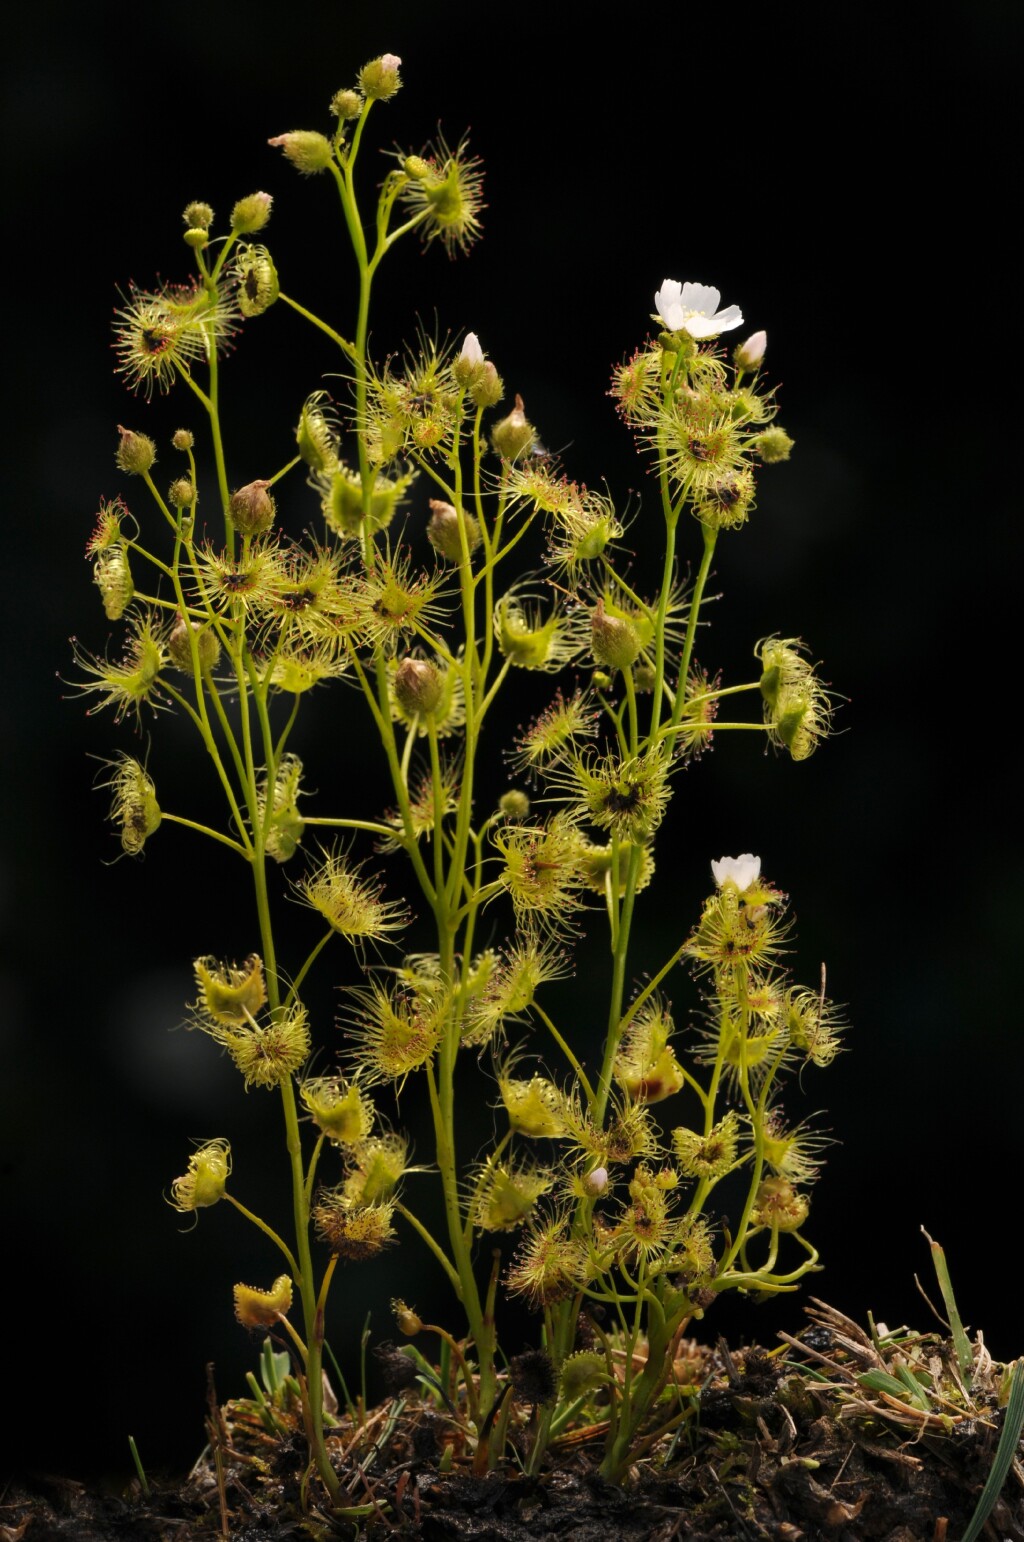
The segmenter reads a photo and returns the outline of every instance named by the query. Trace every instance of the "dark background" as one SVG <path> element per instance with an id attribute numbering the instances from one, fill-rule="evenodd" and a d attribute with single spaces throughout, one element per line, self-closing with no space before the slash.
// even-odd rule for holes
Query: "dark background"
<path id="1" fill-rule="evenodd" d="M 1019 477 L 1013 447 L 1019 355 L 1006 259 L 1007 114 L 1016 80 L 1009 4 L 955 5 L 941 28 L 908 10 L 705 12 L 632 4 L 607 28 L 585 7 L 411 7 L 381 4 L 91 9 L 75 22 L 56 5 L 34 5 L 11 36 L 4 137 L 8 276 L 5 288 L 4 751 L 2 1154 L 9 1391 L 18 1425 L 9 1461 L 78 1475 L 126 1473 L 129 1432 L 151 1467 L 185 1467 L 199 1450 L 207 1360 L 223 1396 L 239 1392 L 257 1351 L 231 1319 L 232 1282 L 270 1283 L 278 1261 L 225 1205 L 188 1232 L 162 1199 L 196 1137 L 231 1136 L 238 1194 L 288 1224 L 277 1109 L 180 1023 L 194 955 L 240 956 L 253 945 L 251 902 L 231 861 L 168 825 L 139 862 L 117 861 L 92 758 L 144 749 L 166 807 L 217 816 L 205 757 L 167 713 L 137 737 L 104 714 L 90 721 L 53 674 L 74 675 L 67 637 L 102 652 L 107 631 L 82 553 L 100 494 L 143 501 L 112 464 L 118 421 L 156 436 L 165 479 L 177 473 L 169 433 L 199 420 L 183 387 L 148 407 L 112 379 L 108 324 L 119 286 L 188 275 L 179 211 L 198 196 L 225 221 L 235 198 L 261 187 L 276 197 L 268 239 L 288 290 L 347 330 L 352 314 L 352 267 L 328 180 L 302 181 L 265 139 L 291 127 L 329 128 L 326 103 L 366 59 L 387 49 L 403 56 L 404 91 L 372 115 L 363 171 L 380 176 L 376 147 L 419 149 L 440 122 L 451 140 L 467 127 L 487 166 L 486 238 L 465 260 L 408 246 L 381 270 L 374 339 L 381 355 L 416 328 L 473 329 L 570 473 L 632 501 L 631 545 L 661 521 L 643 469 L 605 394 L 609 368 L 642 338 L 655 289 L 666 275 L 713 283 L 769 336 L 768 366 L 797 446 L 792 463 L 766 473 L 750 528 L 720 541 L 713 588 L 725 596 L 699 653 L 732 682 L 750 677 L 752 644 L 768 632 L 803 636 L 844 699 L 836 738 L 802 766 L 764 755 L 756 736 L 728 735 L 680 780 L 635 949 L 635 970 L 658 966 L 696 918 L 712 857 L 752 849 L 795 904 L 797 972 L 811 984 L 827 959 L 830 995 L 849 1004 L 851 1053 L 793 1090 L 793 1114 L 819 1110 L 835 1137 L 809 1226 L 827 1269 L 808 1286 L 854 1316 L 929 1324 L 913 1275 L 930 1282 L 922 1225 L 946 1245 L 963 1314 L 1001 1358 L 1023 1351 L 1010 1253 L 1020 1225 L 1020 844 L 1012 672 L 1019 607 Z M 247 329 L 224 372 L 230 481 L 241 483 L 285 461 L 298 404 L 336 363 L 321 341 L 281 307 Z M 324 810 L 379 809 L 379 768 L 350 690 L 317 696 L 296 739 Z M 370 1307 L 376 1336 L 392 1332 L 385 1301 L 394 1291 L 457 1322 L 431 1259 L 409 1238 L 385 1267 L 349 1270 L 336 1293 L 332 1338 L 351 1346 Z M 802 1321 L 799 1295 L 767 1307 L 723 1301 L 704 1330 L 764 1338 Z M 604 954 L 596 925 L 588 966 L 558 1000 L 583 1045 L 599 1020 Z M 338 1041 L 330 1022 L 354 963 L 339 943 L 310 983 L 325 1065 Z M 294 966 L 314 938 L 305 913 L 282 904 L 285 955 Z M 296 478 L 280 498 L 288 529 L 314 522 L 315 504 Z M 469 1080 L 465 1149 L 483 1138 L 481 1082 Z M 428 1151 L 416 1086 L 395 1117 Z M 681 972 L 670 991 L 684 1023 L 698 999 Z"/>

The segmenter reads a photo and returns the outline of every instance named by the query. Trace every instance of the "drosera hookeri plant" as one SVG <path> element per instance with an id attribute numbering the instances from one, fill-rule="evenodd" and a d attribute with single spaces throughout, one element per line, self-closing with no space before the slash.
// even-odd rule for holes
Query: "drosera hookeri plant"
<path id="1" fill-rule="evenodd" d="M 611 498 L 568 478 L 473 330 L 456 345 L 419 337 L 402 358 L 372 359 L 368 347 L 373 279 L 392 246 L 411 234 L 460 258 L 481 234 L 482 166 L 463 141 L 396 154 L 369 209 L 362 164 L 367 123 L 401 87 L 401 60 L 386 53 L 331 99 L 332 131 L 288 131 L 270 140 L 300 173 L 332 183 L 354 259 L 328 321 L 293 297 L 303 275 L 279 271 L 267 243 L 273 200 L 261 191 L 237 201 L 225 231 L 202 201 L 185 209 L 185 239 L 196 270 L 186 282 L 129 292 L 114 321 L 118 371 L 146 399 L 175 391 L 175 427 L 154 437 L 121 427 L 115 462 L 127 482 L 100 510 L 87 548 L 106 615 L 121 635 L 108 655 L 78 649 L 79 689 L 130 726 L 155 707 L 181 714 L 196 730 L 224 806 L 219 828 L 161 803 L 159 724 L 147 763 L 122 750 L 111 764 L 112 817 L 125 853 L 137 855 L 172 822 L 230 849 L 253 899 L 249 956 L 229 961 L 215 933 L 203 939 L 190 1018 L 236 1065 L 244 1088 L 279 1101 L 292 1200 L 286 1221 L 259 1213 L 225 1137 L 199 1145 L 170 1189 L 171 1204 L 189 1215 L 227 1200 L 268 1239 L 267 1279 L 234 1287 L 238 1321 L 287 1334 L 311 1462 L 332 1501 L 341 1494 L 323 1371 L 325 1340 L 349 1330 L 329 1297 L 335 1273 L 390 1248 L 430 1250 L 454 1288 L 451 1324 L 428 1325 L 400 1301 L 399 1329 L 441 1342 L 461 1447 L 479 1471 L 499 1461 L 510 1440 L 534 1469 L 575 1422 L 605 1431 L 604 1474 L 616 1480 L 686 1414 L 670 1380 L 682 1331 L 727 1288 L 766 1294 L 793 1289 L 818 1257 L 804 1230 L 824 1137 L 784 1115 L 779 1097 L 787 1074 L 834 1058 L 839 1020 L 823 993 L 792 981 L 783 966 L 787 903 L 751 854 L 717 858 L 701 916 L 679 920 L 676 951 L 634 987 L 633 927 L 687 763 L 724 730 L 755 732 L 799 762 L 828 734 L 831 699 L 798 639 L 759 640 L 751 679 L 726 687 L 695 654 L 713 556 L 753 515 L 759 471 L 791 453 L 763 372 L 765 332 L 725 347 L 744 317 L 711 286 L 665 278 L 636 348 L 612 373 L 612 396 L 650 466 L 662 517 L 646 509 L 642 537 L 657 547 L 660 578 L 639 592 L 619 547 L 624 526 Z M 335 344 L 342 389 L 297 380 L 293 423 L 244 464 L 222 431 L 226 343 L 280 306 Z M 342 676 L 346 736 L 356 691 L 389 788 L 380 806 L 333 813 L 290 743 L 298 714 L 338 712 Z M 581 951 L 609 982 L 604 1047 L 594 1058 L 552 1003 Z M 479 1059 L 482 1093 L 498 1097 L 493 1145 L 482 1153 L 462 1147 L 455 1066 Z M 343 989 L 341 1053 L 331 1062 L 332 1025 L 312 1021 L 302 991 L 312 969 Z M 505 1297 L 522 1297 L 538 1314 L 538 1346 L 510 1360 L 498 1350 Z M 535 686 L 536 709 L 509 743 L 494 732 L 495 703 L 513 676 Z M 429 1104 L 434 1146 L 415 1170 L 394 1107 L 397 1092 Z M 311 915 L 306 958 L 280 957 L 273 918 L 285 898 L 300 899 Z M 667 992 L 683 967 L 698 978 L 703 1026 L 682 1033 Z M 432 1233 L 416 1210 L 414 1170 L 443 1191 L 444 1227 Z M 493 807 L 476 793 L 482 766 L 502 756 L 515 782 Z M 431 921 L 432 948 L 401 955 L 412 903 Z M 209 467 L 216 508 L 199 509 Z M 519 1237 L 502 1263 L 496 1241 Z"/>

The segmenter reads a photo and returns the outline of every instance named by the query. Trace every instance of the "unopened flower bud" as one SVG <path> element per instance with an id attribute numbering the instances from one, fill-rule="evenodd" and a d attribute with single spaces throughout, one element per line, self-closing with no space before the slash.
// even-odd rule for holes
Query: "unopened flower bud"
<path id="1" fill-rule="evenodd" d="M 402 59 L 391 53 L 387 53 L 367 63 L 359 73 L 359 83 L 366 96 L 371 99 L 386 100 L 393 96 L 400 88 L 402 83 L 399 74 Z"/>
<path id="2" fill-rule="evenodd" d="M 460 352 L 453 362 L 452 371 L 461 386 L 468 386 L 483 367 L 485 361 L 483 352 L 476 334 L 471 332 L 466 335 Z"/>
<path id="3" fill-rule="evenodd" d="M 608 1186 L 608 1170 L 604 1167 L 597 1167 L 583 1178 L 583 1187 L 588 1195 L 596 1197 L 604 1193 Z"/>
<path id="4" fill-rule="evenodd" d="M 231 496 L 229 504 L 230 517 L 237 531 L 245 537 L 264 533 L 271 528 L 276 514 L 275 501 L 266 489 L 271 485 L 267 480 L 258 479 L 236 490 Z"/>
<path id="5" fill-rule="evenodd" d="M 172 444 L 175 449 L 182 452 L 186 452 L 194 446 L 194 437 L 190 430 L 184 429 L 179 429 L 174 434 L 172 438 Z"/>
<path id="6" fill-rule="evenodd" d="M 516 821 L 524 819 L 529 814 L 530 802 L 528 795 L 520 789 L 509 789 L 499 800 L 498 808 L 506 819 Z"/>
<path id="7" fill-rule="evenodd" d="M 629 668 L 635 661 L 641 650 L 641 640 L 636 627 L 628 618 L 609 615 L 606 611 L 603 598 L 599 598 L 591 617 L 591 653 L 596 662 L 611 668 L 623 670 Z"/>
<path id="8" fill-rule="evenodd" d="M 409 656 L 402 660 L 395 673 L 394 682 L 395 696 L 402 711 L 409 717 L 428 715 L 438 707 L 443 695 L 443 680 L 436 666 L 428 661 Z"/>
<path id="9" fill-rule="evenodd" d="M 231 229 L 236 234 L 252 234 L 262 229 L 269 222 L 273 200 L 271 194 L 260 191 L 241 199 L 234 204 L 231 217 Z"/>
<path id="10" fill-rule="evenodd" d="M 767 336 L 766 331 L 760 329 L 749 337 L 735 349 L 733 357 L 734 363 L 737 369 L 744 372 L 756 370 L 760 365 L 765 355 Z"/>
<path id="11" fill-rule="evenodd" d="M 149 471 L 156 459 L 156 447 L 152 439 L 143 434 L 135 432 L 118 425 L 120 440 L 115 456 L 116 463 L 121 470 L 129 474 L 143 474 Z"/>
<path id="12" fill-rule="evenodd" d="M 495 406 L 502 398 L 504 391 L 503 383 L 493 363 L 487 359 L 475 374 L 469 385 L 469 396 L 476 406 L 481 407 Z"/>
<path id="13" fill-rule="evenodd" d="M 521 396 L 517 394 L 512 412 L 494 426 L 492 433 L 492 444 L 504 460 L 513 461 L 529 449 L 535 441 L 536 432 L 525 416 L 524 405 Z"/>
<path id="14" fill-rule="evenodd" d="M 289 161 L 304 175 L 311 175 L 324 170 L 330 165 L 332 158 L 332 143 L 323 135 L 314 131 L 291 131 L 267 140 L 269 146 L 281 148 Z"/>
<path id="15" fill-rule="evenodd" d="M 461 361 L 465 361 L 469 366 L 474 367 L 484 362 L 484 354 L 477 335 L 471 332 L 466 334 L 459 357 Z"/>
<path id="16" fill-rule="evenodd" d="M 189 477 L 182 477 L 175 480 L 170 486 L 168 492 L 168 499 L 172 506 L 179 509 L 189 508 L 194 500 L 196 493 L 194 485 Z"/>
<path id="17" fill-rule="evenodd" d="M 331 100 L 329 109 L 332 114 L 343 121 L 351 120 L 359 116 L 363 105 L 363 100 L 357 91 L 349 89 L 344 89 L 336 92 Z"/>
<path id="18" fill-rule="evenodd" d="M 441 500 L 430 499 L 431 516 L 427 528 L 427 537 L 434 549 L 454 563 L 463 559 L 463 547 L 459 516 L 454 506 Z M 462 516 L 467 550 L 470 555 L 480 543 L 481 537 L 478 521 L 470 514 L 464 511 Z"/>
<path id="19" fill-rule="evenodd" d="M 187 228 L 208 231 L 213 222 L 214 216 L 214 211 L 208 203 L 200 201 L 189 202 L 183 213 L 183 219 Z"/>
<path id="20" fill-rule="evenodd" d="M 193 667 L 188 627 L 183 617 L 179 615 L 168 637 L 167 650 L 173 664 L 180 670 L 191 675 Z M 195 634 L 200 670 L 205 674 L 217 665 L 221 650 L 221 644 L 214 630 L 197 622 L 190 622 L 191 628 Z"/>
<path id="21" fill-rule="evenodd" d="M 208 230 L 195 227 L 189 227 L 184 231 L 183 240 L 194 250 L 202 250 L 209 244 L 210 238 Z"/>
<path id="22" fill-rule="evenodd" d="M 781 426 L 773 426 L 764 430 L 754 441 L 754 448 L 763 463 L 767 465 L 783 462 L 789 459 L 794 442 Z"/>
<path id="23" fill-rule="evenodd" d="M 417 155 L 410 155 L 403 160 L 403 169 L 409 177 L 417 181 L 423 181 L 431 175 L 431 165 L 424 157 Z"/>

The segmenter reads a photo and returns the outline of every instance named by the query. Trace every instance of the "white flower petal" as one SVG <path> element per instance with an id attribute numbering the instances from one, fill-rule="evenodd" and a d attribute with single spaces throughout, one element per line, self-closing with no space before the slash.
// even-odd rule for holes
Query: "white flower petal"
<path id="1" fill-rule="evenodd" d="M 687 332 L 689 336 L 697 340 L 708 338 L 717 335 L 719 328 L 715 320 L 700 314 L 686 313 L 678 328 Z"/>
<path id="2" fill-rule="evenodd" d="M 747 852 L 737 857 L 723 857 L 717 861 L 712 860 L 711 864 L 713 875 L 718 886 L 722 887 L 728 882 L 732 882 L 741 893 L 746 891 L 760 876 L 760 857 Z"/>
<path id="3" fill-rule="evenodd" d="M 719 305 L 721 297 L 720 291 L 712 287 L 697 283 L 685 282 L 682 287 L 681 301 L 686 310 L 708 315 L 713 314 Z"/>
<path id="4" fill-rule="evenodd" d="M 737 366 L 741 369 L 747 371 L 757 369 L 763 360 L 765 354 L 767 341 L 767 332 L 762 329 L 750 335 L 738 348 L 734 356 Z"/>
<path id="5" fill-rule="evenodd" d="M 471 332 L 466 334 L 460 353 L 460 357 L 473 367 L 484 363 L 484 354 L 476 334 Z"/>
<path id="6" fill-rule="evenodd" d="M 658 315 L 670 331 L 686 331 L 692 338 L 699 340 L 712 337 L 742 324 L 743 316 L 738 306 L 732 304 L 719 312 L 720 291 L 713 287 L 689 281 L 682 283 L 676 280 L 665 279 L 654 297 Z"/>
<path id="7" fill-rule="evenodd" d="M 743 323 L 742 311 L 734 303 L 710 318 L 716 325 L 719 332 L 733 329 Z"/>
<path id="8" fill-rule="evenodd" d="M 660 289 L 655 293 L 654 301 L 657 312 L 668 330 L 678 330 L 681 324 L 683 312 L 680 306 L 680 294 L 682 286 L 679 281 L 665 279 Z"/>

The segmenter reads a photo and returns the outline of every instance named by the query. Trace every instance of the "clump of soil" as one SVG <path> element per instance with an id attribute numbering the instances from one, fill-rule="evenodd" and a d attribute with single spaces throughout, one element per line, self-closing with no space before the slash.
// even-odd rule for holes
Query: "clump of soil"
<path id="1" fill-rule="evenodd" d="M 521 1470 L 532 1430 L 527 1411 L 505 1470 L 476 1476 L 458 1424 L 444 1406 L 408 1389 L 357 1421 L 343 1417 L 330 1439 L 331 1455 L 354 1513 L 332 1515 L 315 1483 L 305 1483 L 306 1448 L 299 1427 L 271 1433 L 251 1400 L 227 1403 L 210 1422 L 211 1445 L 184 1482 L 122 1497 L 97 1494 L 76 1483 L 42 1478 L 8 1489 L 0 1506 L 0 1542 L 210 1542 L 281 1542 L 287 1539 L 423 1538 L 428 1542 L 606 1542 L 703 1542 L 732 1538 L 763 1542 L 960 1542 L 991 1468 L 1005 1411 L 999 1405 L 1002 1367 L 992 1366 L 979 1339 L 968 1389 L 957 1375 L 950 1346 L 935 1335 L 866 1333 L 840 1314 L 816 1302 L 810 1328 L 781 1351 L 680 1346 L 687 1378 L 699 1371 L 701 1391 L 692 1413 L 642 1455 L 622 1488 L 607 1485 L 599 1475 L 604 1429 L 599 1421 L 554 1442 L 537 1476 Z M 983 1534 L 991 1542 L 1024 1542 L 1024 1454 L 1021 1447 Z M 902 1401 L 883 1380 L 902 1365 L 923 1394 Z"/>

